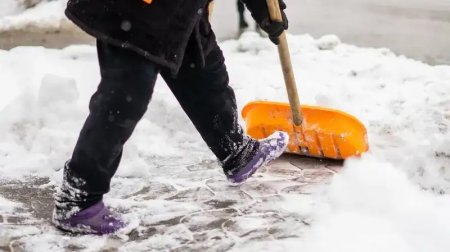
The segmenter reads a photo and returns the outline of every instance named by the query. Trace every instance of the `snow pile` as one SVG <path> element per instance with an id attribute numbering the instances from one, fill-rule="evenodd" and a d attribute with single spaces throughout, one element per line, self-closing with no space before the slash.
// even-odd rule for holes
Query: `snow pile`
<path id="1" fill-rule="evenodd" d="M 329 250 L 354 252 L 361 251 L 394 251 L 398 252 L 423 251 L 447 251 L 450 246 L 450 241 L 446 238 L 450 233 L 450 222 L 449 218 L 450 204 L 449 197 L 434 197 L 412 184 L 405 175 L 394 168 L 392 164 L 379 162 L 369 157 L 363 160 L 351 161 L 345 171 L 337 175 L 330 187 L 325 202 L 326 210 L 316 217 L 318 221 L 306 236 L 303 246 L 304 251 L 324 252 Z"/>
<path id="2" fill-rule="evenodd" d="M 43 2 L 32 8 L 25 10 L 17 15 L 17 11 L 22 10 L 18 7 L 13 11 L 5 12 L 3 16 L 0 12 L 0 31 L 17 30 L 29 28 L 54 28 L 52 29 L 60 28 L 63 24 L 68 23 L 67 19 L 64 14 L 64 10 L 66 6 L 67 0 L 54 0 L 56 1 Z M 5 3 L 3 3 L 3 0 L 1 5 L 0 3 L 0 10 L 2 4 L 6 4 L 12 1 L 7 0 Z M 8 4 L 13 5 L 13 3 Z"/>
<path id="3" fill-rule="evenodd" d="M 5 133 L 0 135 L 0 166 L 3 171 L 9 171 L 1 178 L 20 178 L 24 176 L 37 176 L 50 177 L 55 170 L 60 170 L 65 160 L 69 158 L 77 136 L 86 116 L 88 111 L 87 104 L 99 81 L 98 69 L 95 48 L 88 46 L 75 46 L 60 50 L 51 50 L 42 48 L 18 47 L 8 52 L 0 51 L 0 64 L 2 83 L 0 90 L 0 131 Z M 193 128 L 166 87 L 162 90 L 157 91 L 146 119 L 141 122 L 134 137 L 134 141 L 127 147 L 128 163 L 128 169 L 118 173 L 125 176 L 139 176 L 145 174 L 146 170 L 141 168 L 144 164 L 145 158 L 154 155 L 184 157 L 186 145 L 193 150 L 198 149 L 205 153 L 204 144 L 200 140 L 198 134 L 192 134 Z M 197 159 L 201 160 L 212 155 L 209 153 L 200 155 Z M 164 149 L 159 146 L 162 142 L 168 143 Z M 180 129 L 179 125 L 189 125 Z M 159 86 L 165 85 L 161 82 Z"/>
<path id="4" fill-rule="evenodd" d="M 365 251 L 427 251 L 446 252 L 450 245 L 447 238 L 450 234 L 450 202 L 447 194 L 450 190 L 450 129 L 450 91 L 447 87 L 450 77 L 450 66 L 430 66 L 392 53 L 386 49 L 359 48 L 341 43 L 337 37 L 331 36 L 316 40 L 309 36 L 288 36 L 302 103 L 331 107 L 352 113 L 367 126 L 371 150 L 361 158 L 347 161 L 344 170 L 335 177 L 330 185 L 318 187 L 313 195 L 280 195 L 285 202 L 270 205 L 273 212 L 307 216 L 313 226 L 304 230 L 295 230 L 298 219 L 283 226 L 287 233 L 300 237 L 272 240 L 245 239 L 241 237 L 225 237 L 236 241 L 235 249 L 241 251 Z M 88 112 L 87 106 L 90 96 L 95 90 L 99 77 L 95 48 L 87 46 L 74 46 L 59 50 L 36 48 L 16 48 L 10 51 L 0 51 L 0 166 L 3 180 L 21 179 L 32 176 L 50 177 L 52 181 L 60 182 L 62 165 L 70 155 L 83 122 Z M 192 213 L 201 209 L 193 202 L 182 203 L 164 200 L 134 201 L 127 196 L 146 188 L 148 181 L 170 184 L 170 188 L 162 190 L 161 186 L 152 184 L 150 190 L 162 191 L 170 199 L 170 192 L 178 188 L 195 188 L 212 175 L 214 179 L 223 177 L 211 154 L 181 109 L 165 84 L 159 79 L 148 112 L 127 144 L 123 161 L 108 199 L 109 203 L 117 208 L 132 209 L 125 217 L 133 223 L 138 223 L 137 218 L 151 223 L 184 213 Z M 240 109 L 249 101 L 260 99 L 278 101 L 287 101 L 276 49 L 270 42 L 253 33 L 246 33 L 240 40 L 221 43 Z M 166 248 L 167 244 L 174 246 L 193 237 L 181 226 L 174 226 L 163 236 L 158 235 L 147 241 L 127 243 L 125 248 Z M 244 230 L 248 223 L 252 228 L 271 224 L 272 218 L 258 218 L 245 216 L 237 219 L 247 220 L 234 229 Z M 181 222 L 201 227 L 213 214 L 206 211 L 183 218 Z M 216 168 L 199 173 L 201 177 L 188 177 L 180 168 L 199 169 L 210 166 Z M 262 178 L 253 178 L 253 183 L 264 183 L 272 178 L 264 173 Z M 216 190 L 232 190 L 217 181 L 213 185 Z M 37 237 L 28 237 L 28 246 L 39 243 Z M 39 236 L 45 241 L 55 240 L 51 233 Z M 197 197 L 207 197 L 209 190 L 205 191 Z M 85 243 L 89 238 L 76 240 Z"/>

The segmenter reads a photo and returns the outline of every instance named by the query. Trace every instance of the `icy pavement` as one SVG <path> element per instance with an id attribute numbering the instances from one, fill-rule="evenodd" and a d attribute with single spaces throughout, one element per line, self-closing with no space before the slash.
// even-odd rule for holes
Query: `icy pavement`
<path id="1" fill-rule="evenodd" d="M 226 251 L 253 242 L 300 237 L 309 224 L 309 216 L 301 213 L 294 213 L 284 207 L 286 197 L 299 201 L 307 199 L 318 183 L 324 183 L 341 167 L 341 163 L 334 161 L 321 161 L 291 156 L 285 156 L 257 174 L 258 179 L 239 186 L 232 186 L 225 179 L 215 161 L 189 165 L 180 163 L 163 164 L 159 166 L 148 180 L 119 178 L 115 180 L 111 194 L 107 201 L 130 222 L 130 226 L 120 234 L 102 238 L 81 236 L 68 236 L 52 227 L 50 223 L 53 200 L 54 185 L 46 178 L 36 178 L 24 182 L 12 181 L 0 183 L 0 195 L 21 205 L 15 206 L 13 211 L 3 212 L 0 208 L 0 234 L 6 235 L 0 238 L 0 249 L 7 251 L 47 251 L 53 248 L 60 250 L 76 250 L 119 251 L 141 251 L 160 250 L 183 251 Z M 176 183 L 178 179 L 188 179 L 192 181 L 188 184 Z"/>

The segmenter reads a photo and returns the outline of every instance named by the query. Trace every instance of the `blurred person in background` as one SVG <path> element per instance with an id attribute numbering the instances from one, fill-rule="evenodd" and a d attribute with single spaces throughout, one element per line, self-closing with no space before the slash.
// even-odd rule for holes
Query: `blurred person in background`
<path id="1" fill-rule="evenodd" d="M 237 0 L 238 19 L 238 36 L 239 36 L 244 32 L 246 31 L 249 26 L 249 25 L 246 20 L 245 15 L 245 7 L 244 3 L 240 0 Z M 256 22 L 255 27 L 255 31 L 259 33 L 260 34 L 262 34 L 262 32 L 260 27 Z"/>

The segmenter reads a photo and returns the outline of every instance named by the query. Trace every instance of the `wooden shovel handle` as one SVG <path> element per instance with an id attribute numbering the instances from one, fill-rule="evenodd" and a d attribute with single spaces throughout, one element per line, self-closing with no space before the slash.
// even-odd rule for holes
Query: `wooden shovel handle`
<path id="1" fill-rule="evenodd" d="M 293 123 L 297 126 L 301 126 L 303 119 L 303 115 L 301 109 L 297 88 L 292 66 L 289 49 L 286 37 L 286 33 L 283 31 L 279 38 L 278 50 L 285 82 L 293 118 Z M 272 21 L 282 22 L 283 20 L 278 0 L 267 0 L 268 9 Z"/>

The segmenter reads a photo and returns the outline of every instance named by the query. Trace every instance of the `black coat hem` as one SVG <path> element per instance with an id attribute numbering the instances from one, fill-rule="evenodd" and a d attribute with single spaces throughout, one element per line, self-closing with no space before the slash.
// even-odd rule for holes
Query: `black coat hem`
<path id="1" fill-rule="evenodd" d="M 181 66 L 181 62 L 184 55 L 184 49 L 181 57 L 180 64 L 171 63 L 163 58 L 157 57 L 138 47 L 132 44 L 120 41 L 94 29 L 90 28 L 86 25 L 79 19 L 69 11 L 66 8 L 65 14 L 71 21 L 84 31 L 90 35 L 98 39 L 106 42 L 116 46 L 126 48 L 132 50 L 153 62 L 157 64 L 170 69 L 174 74 L 178 73 L 179 69 Z M 186 37 L 189 38 L 190 34 Z"/>

